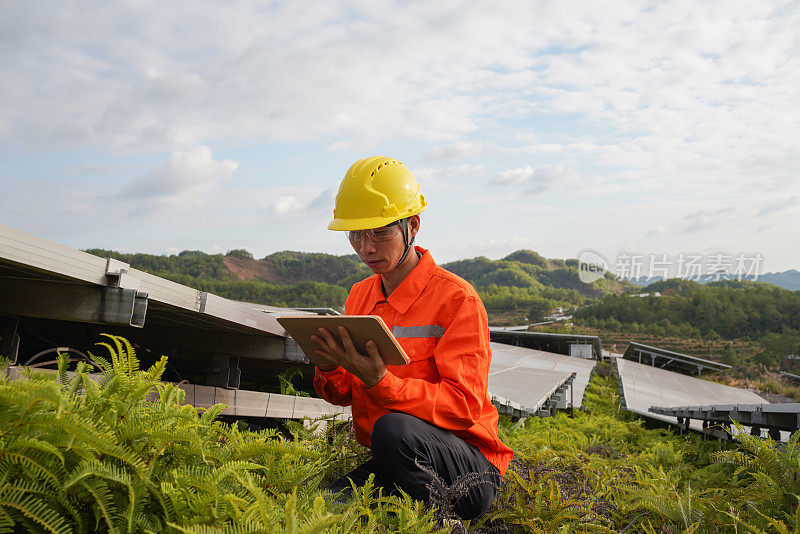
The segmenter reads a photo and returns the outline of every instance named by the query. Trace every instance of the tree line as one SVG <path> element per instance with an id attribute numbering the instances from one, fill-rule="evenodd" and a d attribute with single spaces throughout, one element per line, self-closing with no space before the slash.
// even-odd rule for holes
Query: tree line
<path id="1" fill-rule="evenodd" d="M 640 291 L 652 296 L 608 295 L 599 302 L 578 309 L 573 315 L 576 324 L 612 331 L 633 332 L 695 338 L 760 341 L 766 349 L 757 359 L 769 367 L 777 366 L 782 356 L 800 353 L 800 291 L 791 291 L 765 283 L 742 281 L 721 281 L 703 285 L 690 281 L 673 279 L 654 283 Z M 735 359 L 735 355 L 726 354 L 727 359 Z M 660 292 L 660 297 L 653 296 L 655 292 Z"/>
<path id="2" fill-rule="evenodd" d="M 184 251 L 175 255 L 126 254 L 102 249 L 88 249 L 89 253 L 126 262 L 133 267 L 197 289 L 214 293 L 227 298 L 283 307 L 330 307 L 342 309 L 349 289 L 355 283 L 372 274 L 355 254 L 337 256 L 328 254 L 287 251 L 276 252 L 258 260 L 246 249 L 234 249 L 225 254 L 209 254 L 199 251 Z M 533 320 L 559 306 L 571 307 L 593 302 L 597 297 L 634 288 L 631 284 L 608 277 L 587 285 L 578 279 L 576 260 L 546 259 L 531 250 L 519 250 L 500 260 L 493 260 L 483 257 L 446 263 L 441 265 L 474 285 L 490 314 L 496 312 L 517 311 Z M 251 270 L 260 279 L 243 281 L 231 269 L 230 265 Z"/>

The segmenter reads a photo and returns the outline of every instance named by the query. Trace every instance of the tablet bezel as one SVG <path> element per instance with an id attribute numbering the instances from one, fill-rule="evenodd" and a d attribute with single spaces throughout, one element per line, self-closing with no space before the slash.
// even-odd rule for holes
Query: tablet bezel
<path id="1" fill-rule="evenodd" d="M 361 354 L 367 354 L 366 345 L 367 340 L 374 340 L 378 346 L 378 350 L 386 365 L 399 366 L 407 364 L 410 360 L 397 340 L 392 334 L 380 316 L 370 315 L 349 315 L 331 316 L 303 315 L 291 316 L 287 315 L 276 319 L 301 348 L 309 359 L 313 362 L 314 350 L 319 349 L 319 345 L 309 337 L 313 335 L 321 335 L 317 329 L 322 328 L 329 330 L 339 344 L 343 346 L 341 336 L 338 330 L 338 326 L 343 326 L 347 329 L 356 348 Z"/>

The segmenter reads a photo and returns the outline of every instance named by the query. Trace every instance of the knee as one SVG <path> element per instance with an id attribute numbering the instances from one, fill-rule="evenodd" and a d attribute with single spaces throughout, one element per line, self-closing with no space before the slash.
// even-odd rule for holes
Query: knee
<path id="1" fill-rule="evenodd" d="M 414 426 L 419 420 L 413 416 L 403 413 L 393 412 L 382 416 L 376 422 L 373 427 L 371 440 L 373 452 L 377 454 L 390 453 L 412 444 L 415 437 Z"/>

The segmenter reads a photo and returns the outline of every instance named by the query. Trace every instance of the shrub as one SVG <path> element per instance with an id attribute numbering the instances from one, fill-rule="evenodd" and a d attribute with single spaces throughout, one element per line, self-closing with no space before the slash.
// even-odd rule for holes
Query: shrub
<path id="1" fill-rule="evenodd" d="M 132 347 L 122 338 L 108 336 L 109 359 L 94 357 L 104 371 L 97 384 L 89 377 L 87 364 L 80 362 L 73 377 L 66 372 L 68 358 L 60 356 L 58 373 L 25 370 L 23 380 L 0 380 L 0 531 L 71 532 L 432 532 L 431 514 L 409 498 L 388 497 L 368 486 L 356 492 L 356 501 L 347 507 L 337 503 L 318 487 L 327 470 L 340 456 L 340 451 L 309 432 L 296 439 L 283 438 L 274 430 L 244 431 L 215 419 L 224 408 L 220 403 L 204 411 L 183 404 L 183 391 L 174 385 L 158 383 L 167 361 L 163 358 L 147 371 L 140 371 Z"/>

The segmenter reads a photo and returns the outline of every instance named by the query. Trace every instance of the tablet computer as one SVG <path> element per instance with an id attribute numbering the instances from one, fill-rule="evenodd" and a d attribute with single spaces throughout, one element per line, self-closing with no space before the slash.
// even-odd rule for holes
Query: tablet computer
<path id="1" fill-rule="evenodd" d="M 315 315 L 277 317 L 277 321 L 281 324 L 302 349 L 308 358 L 313 361 L 314 350 L 319 349 L 319 345 L 311 339 L 312 335 L 323 336 L 319 333 L 318 328 L 326 328 L 333 336 L 339 344 L 343 346 L 338 327 L 343 326 L 347 329 L 356 348 L 361 354 L 368 354 L 366 347 L 367 340 L 374 340 L 377 345 L 379 352 L 386 365 L 404 365 L 410 361 L 403 349 L 379 316 L 365 315 L 320 316 Z"/>

